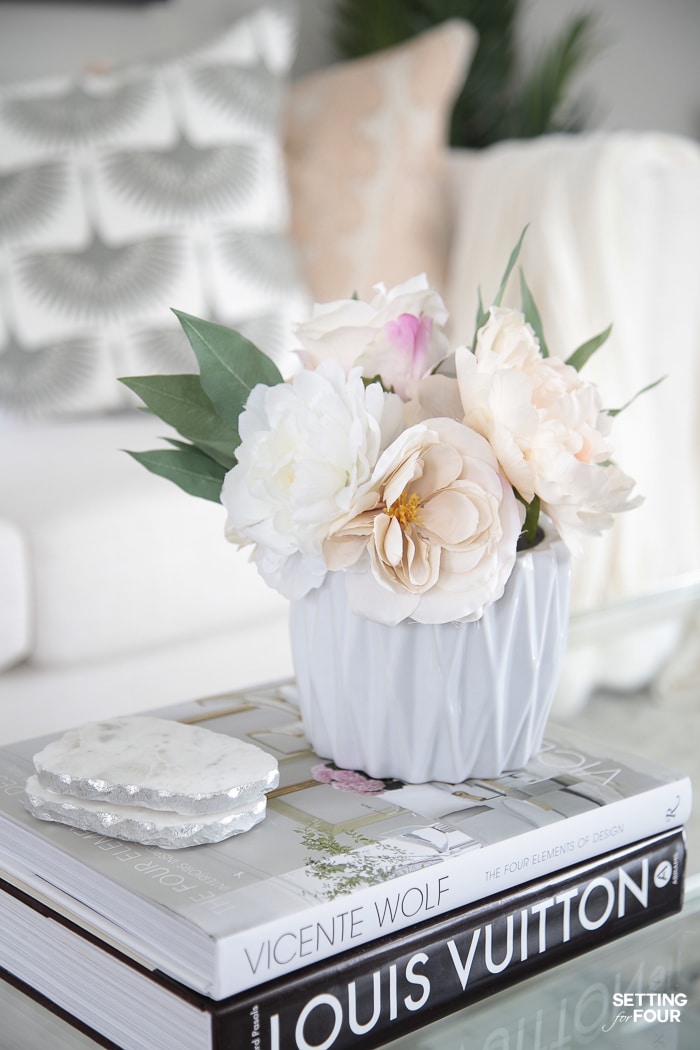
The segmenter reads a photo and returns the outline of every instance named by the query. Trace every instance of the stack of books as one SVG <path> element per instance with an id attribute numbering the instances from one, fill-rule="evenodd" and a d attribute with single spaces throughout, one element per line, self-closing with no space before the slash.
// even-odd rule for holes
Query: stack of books
<path id="1" fill-rule="evenodd" d="M 46 737 L 0 749 L 0 966 L 4 976 L 109 1044 L 130 1050 L 205 1050 L 227 1047 L 273 1050 L 378 1046 L 525 977 L 681 909 L 685 866 L 684 824 L 691 809 L 690 779 L 554 730 L 527 767 L 491 780 L 411 785 L 338 769 L 308 749 L 289 684 L 176 707 L 157 714 L 247 739 L 278 759 L 281 785 L 268 795 L 267 817 L 258 827 L 220 843 L 169 852 L 35 819 L 22 805 L 24 786 Z"/>

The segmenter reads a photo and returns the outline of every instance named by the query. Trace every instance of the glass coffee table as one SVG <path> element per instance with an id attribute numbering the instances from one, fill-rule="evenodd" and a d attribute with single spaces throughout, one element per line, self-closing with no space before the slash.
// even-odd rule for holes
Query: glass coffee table
<path id="1" fill-rule="evenodd" d="M 526 980 L 385 1045 L 393 1050 L 576 1050 L 582 1048 L 609 1050 L 696 1050 L 700 1045 L 700 875 L 688 879 L 683 912 Z M 93 1050 L 103 1044 L 10 985 L 0 981 L 0 1046 L 13 1050 Z M 145 1045 L 135 1050 L 151 1050 Z"/>

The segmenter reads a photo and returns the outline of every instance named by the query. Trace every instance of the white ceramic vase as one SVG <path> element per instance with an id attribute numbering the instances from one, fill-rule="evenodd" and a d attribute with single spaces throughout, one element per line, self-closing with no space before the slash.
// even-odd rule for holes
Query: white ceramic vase
<path id="1" fill-rule="evenodd" d="M 519 553 L 504 594 L 478 621 L 428 625 L 407 621 L 391 628 L 355 614 L 348 607 L 343 573 L 329 573 L 321 587 L 292 603 L 290 620 L 293 657 L 305 732 L 316 753 L 342 768 L 360 770 L 375 778 L 395 778 L 412 783 L 439 780 L 455 783 L 470 777 L 492 777 L 525 764 L 540 745 L 555 691 L 566 642 L 569 610 L 570 553 L 547 522 L 544 537 L 537 546 Z"/>

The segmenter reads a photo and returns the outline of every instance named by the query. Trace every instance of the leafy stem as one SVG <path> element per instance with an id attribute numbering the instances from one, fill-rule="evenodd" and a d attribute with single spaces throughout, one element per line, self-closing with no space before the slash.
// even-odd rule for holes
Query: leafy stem
<path id="1" fill-rule="evenodd" d="M 532 500 L 528 503 L 516 493 L 518 497 L 523 503 L 526 509 L 525 518 L 518 543 L 518 549 L 526 549 L 535 545 L 537 541 L 538 533 L 538 528 L 541 506 L 539 497 L 535 495 Z"/>

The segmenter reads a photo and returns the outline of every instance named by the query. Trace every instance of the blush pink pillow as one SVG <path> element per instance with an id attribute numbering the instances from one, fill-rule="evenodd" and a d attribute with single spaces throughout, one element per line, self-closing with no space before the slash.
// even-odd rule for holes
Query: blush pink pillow
<path id="1" fill-rule="evenodd" d="M 356 292 L 362 299 L 371 296 L 372 286 L 381 280 L 389 287 L 423 271 L 435 288 L 443 287 L 447 246 L 444 182 L 445 146 L 453 103 L 465 80 L 476 43 L 476 33 L 468 23 L 452 19 L 399 46 L 363 58 L 335 65 L 309 76 L 293 85 L 287 121 L 286 149 L 292 213 L 292 230 L 311 291 L 317 302 L 347 297 Z"/>

